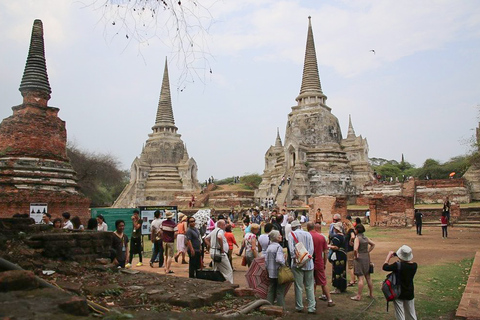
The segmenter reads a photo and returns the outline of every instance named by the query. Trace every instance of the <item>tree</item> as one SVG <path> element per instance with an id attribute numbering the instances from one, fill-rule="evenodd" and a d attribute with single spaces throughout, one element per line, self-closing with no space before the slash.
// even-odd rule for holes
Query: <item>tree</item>
<path id="1" fill-rule="evenodd" d="M 77 174 L 77 181 L 81 192 L 91 200 L 93 207 L 108 206 L 112 205 L 115 200 L 128 182 L 129 174 L 127 171 L 123 171 L 119 169 L 119 163 L 116 158 L 108 154 L 100 154 L 92 153 L 79 149 L 70 142 L 67 147 L 67 154 L 70 160 L 71 165 Z"/>
<path id="2" fill-rule="evenodd" d="M 193 82 L 198 77 L 203 83 L 207 72 L 212 73 L 209 60 L 211 56 L 208 52 L 208 44 L 206 40 L 213 18 L 208 7 L 203 5 L 201 0 L 94 0 L 91 6 L 100 13 L 105 27 L 104 34 L 112 33 L 116 36 L 122 36 L 127 42 L 127 46 L 132 40 L 144 45 L 153 39 L 159 39 L 165 45 L 173 50 L 174 54 L 171 58 L 176 59 L 182 71 L 178 84 L 181 91 L 185 88 L 184 82 Z"/>

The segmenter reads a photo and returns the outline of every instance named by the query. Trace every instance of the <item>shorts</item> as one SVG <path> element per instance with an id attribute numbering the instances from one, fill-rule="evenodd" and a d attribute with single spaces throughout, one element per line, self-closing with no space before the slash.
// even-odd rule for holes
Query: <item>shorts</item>
<path id="1" fill-rule="evenodd" d="M 323 286 L 327 284 L 326 276 L 325 273 L 325 269 L 323 265 L 319 268 L 316 267 L 318 266 L 314 266 L 314 277 L 315 285 Z"/>
<path id="2" fill-rule="evenodd" d="M 170 257 L 174 257 L 174 243 L 165 242 L 163 243 L 164 255 Z"/>
<path id="3" fill-rule="evenodd" d="M 347 262 L 348 270 L 350 270 L 354 269 L 354 251 L 349 251 L 351 252 L 347 252 Z"/>

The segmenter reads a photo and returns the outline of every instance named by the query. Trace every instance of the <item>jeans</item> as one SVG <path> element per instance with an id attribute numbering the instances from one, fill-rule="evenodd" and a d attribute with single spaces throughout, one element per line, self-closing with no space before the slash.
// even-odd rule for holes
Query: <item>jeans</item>
<path id="1" fill-rule="evenodd" d="M 405 300 L 395 299 L 394 301 L 393 299 L 395 310 L 395 315 L 397 320 L 417 320 L 416 314 L 415 311 L 414 299 L 410 300 Z"/>
<path id="2" fill-rule="evenodd" d="M 303 287 L 305 287 L 307 301 L 308 303 L 308 312 L 315 312 L 316 303 L 315 299 L 314 290 L 314 271 L 310 270 L 306 271 L 295 267 L 292 270 L 294 276 L 295 298 L 295 306 L 296 310 L 303 310 Z"/>
<path id="3" fill-rule="evenodd" d="M 447 226 L 443 226 L 441 227 L 442 229 L 442 237 L 446 237 L 444 238 L 448 237 L 448 235 Z"/>
<path id="4" fill-rule="evenodd" d="M 190 251 L 188 251 L 189 259 L 189 278 L 196 278 L 196 274 L 198 269 L 200 269 L 201 265 L 201 252 L 199 251 L 195 251 L 195 255 L 193 256 L 192 257 Z"/>
<path id="5" fill-rule="evenodd" d="M 159 261 L 159 267 L 162 267 L 164 262 L 163 247 L 162 241 L 160 240 L 154 242 L 153 247 L 152 257 L 151 258 L 150 263 L 153 263 L 156 259 L 158 255 Z"/>
<path id="6" fill-rule="evenodd" d="M 281 306 L 285 308 L 285 296 L 284 298 L 286 284 L 278 284 L 278 279 L 276 278 L 271 278 L 269 279 L 270 281 L 267 295 L 267 299 L 273 306 L 276 298 L 277 304 L 279 306 Z"/>
<path id="7" fill-rule="evenodd" d="M 418 235 L 421 235 L 422 231 L 422 223 L 417 223 L 416 226 L 416 231 Z"/>

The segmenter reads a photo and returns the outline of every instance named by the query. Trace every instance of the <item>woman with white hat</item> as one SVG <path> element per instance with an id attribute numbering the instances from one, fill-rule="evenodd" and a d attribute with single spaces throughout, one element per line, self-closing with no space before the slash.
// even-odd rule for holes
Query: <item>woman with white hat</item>
<path id="1" fill-rule="evenodd" d="M 387 256 L 382 270 L 389 272 L 393 271 L 398 272 L 399 270 L 401 286 L 401 293 L 398 298 L 394 300 L 395 314 L 397 320 L 402 320 L 406 319 L 413 320 L 417 319 L 415 310 L 414 299 L 414 285 L 413 281 L 417 268 L 417 263 L 412 262 L 413 256 L 412 249 L 406 245 L 402 245 L 396 252 L 390 251 Z M 395 256 L 401 261 L 389 264 L 390 259 Z"/>

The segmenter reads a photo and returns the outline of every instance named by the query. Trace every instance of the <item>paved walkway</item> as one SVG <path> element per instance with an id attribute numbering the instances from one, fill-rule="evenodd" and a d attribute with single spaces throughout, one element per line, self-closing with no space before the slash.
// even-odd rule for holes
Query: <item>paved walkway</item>
<path id="1" fill-rule="evenodd" d="M 480 251 L 476 253 L 466 287 L 459 305 L 456 314 L 457 317 L 461 317 L 465 318 L 469 320 L 480 320 Z"/>

